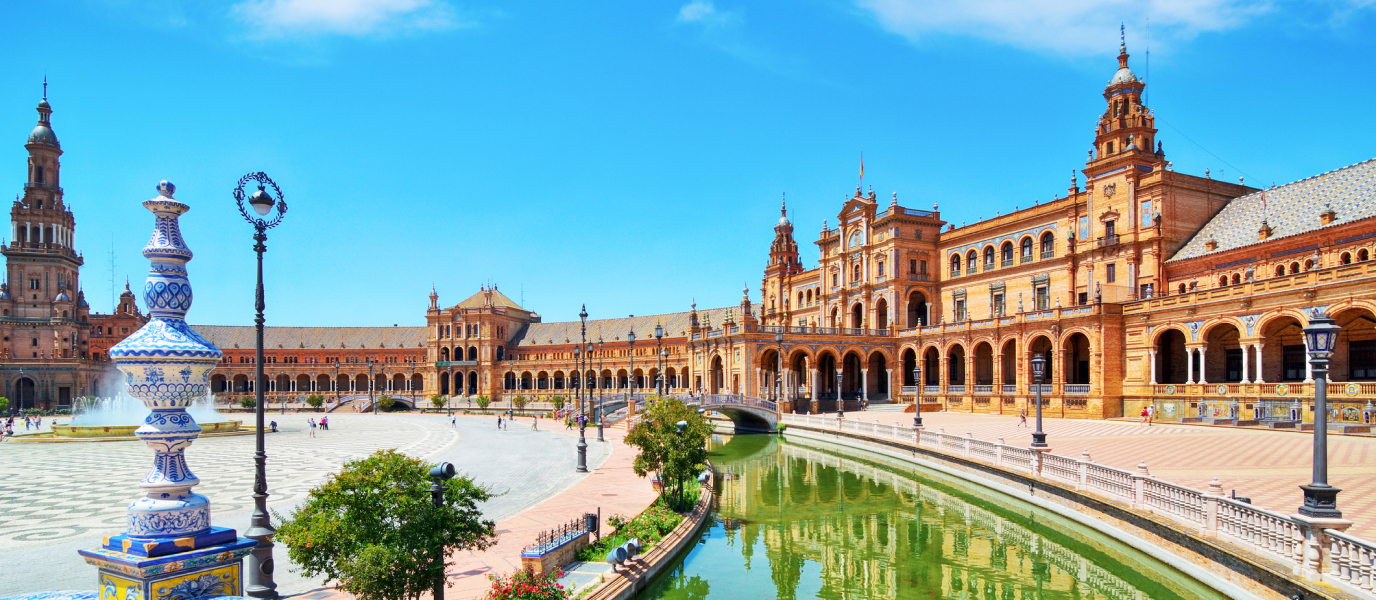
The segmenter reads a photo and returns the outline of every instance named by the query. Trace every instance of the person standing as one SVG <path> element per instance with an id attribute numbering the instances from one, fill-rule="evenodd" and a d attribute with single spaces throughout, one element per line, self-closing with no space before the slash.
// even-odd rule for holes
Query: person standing
<path id="1" fill-rule="evenodd" d="M 451 428 L 456 428 L 456 416 L 451 416 Z"/>
<path id="2" fill-rule="evenodd" d="M 503 428 L 502 414 L 498 414 L 497 425 L 498 430 L 504 429 Z"/>
<path id="3" fill-rule="evenodd" d="M 1154 420 L 1155 410 L 1154 403 L 1146 408 L 1146 422 L 1148 426 L 1152 426 Z"/>
<path id="4" fill-rule="evenodd" d="M 314 438 L 316 433 L 316 428 L 317 424 L 313 418 L 308 418 L 309 432 L 309 437 Z"/>

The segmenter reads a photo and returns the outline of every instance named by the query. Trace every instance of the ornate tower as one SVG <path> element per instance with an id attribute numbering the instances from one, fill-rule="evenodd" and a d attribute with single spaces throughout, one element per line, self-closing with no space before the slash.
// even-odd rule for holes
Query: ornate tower
<path id="1" fill-rule="evenodd" d="M 63 191 L 60 185 L 60 144 L 51 127 L 52 110 L 47 100 L 45 80 L 43 97 L 36 108 L 40 118 L 24 145 L 28 152 L 27 177 L 22 193 L 12 204 L 10 242 L 0 249 L 6 260 L 7 293 L 0 293 L 0 327 L 6 340 L 0 354 L 16 360 L 38 361 L 87 358 L 89 354 L 86 318 L 89 308 L 80 297 L 78 277 L 84 259 L 74 250 L 74 216 L 63 202 Z M 17 398 L 21 407 L 68 405 L 73 397 L 90 391 L 90 374 L 72 366 L 65 367 L 66 373 L 35 367 L 3 392 L 11 398 Z"/>
<path id="2" fill-rule="evenodd" d="M 1145 86 L 1128 66 L 1129 57 L 1124 41 L 1120 41 L 1120 54 L 1118 58 L 1118 68 L 1103 92 L 1106 103 L 1106 108 L 1096 127 L 1094 156 L 1090 159 L 1087 173 L 1092 177 L 1098 173 L 1116 168 L 1121 163 L 1132 158 L 1149 157 L 1153 162 L 1158 156 L 1155 145 L 1157 131 L 1154 126 L 1154 116 L 1142 102 L 1142 96 Z"/>
<path id="3" fill-rule="evenodd" d="M 798 260 L 798 247 L 792 236 L 793 227 L 787 216 L 786 201 L 786 196 L 781 204 L 781 216 L 775 227 L 776 236 L 770 247 L 770 255 L 769 264 L 766 269 L 766 277 L 795 274 L 804 271 Z"/>

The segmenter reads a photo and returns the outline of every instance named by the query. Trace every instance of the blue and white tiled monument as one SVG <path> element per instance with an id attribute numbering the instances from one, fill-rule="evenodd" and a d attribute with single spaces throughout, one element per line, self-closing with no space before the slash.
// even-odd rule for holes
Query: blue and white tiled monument
<path id="1" fill-rule="evenodd" d="M 199 482 L 186 463 L 184 451 L 202 431 L 185 409 L 196 399 L 206 395 L 209 374 L 221 357 L 220 351 L 189 327 L 184 318 L 193 301 L 186 265 L 193 257 L 181 238 L 177 219 L 190 208 L 172 197 L 176 187 L 165 180 L 158 185 L 159 196 L 142 204 L 156 216 L 153 235 L 142 254 L 152 262 L 143 293 L 150 318 L 146 325 L 108 351 L 125 378 L 129 393 L 152 411 L 135 433 L 155 452 L 154 467 L 139 484 L 148 494 L 129 505 L 127 532 L 105 538 L 102 547 L 78 552 L 99 569 L 99 600 L 177 600 L 242 595 L 241 560 L 257 542 L 239 537 L 233 529 L 212 526 L 209 499 L 191 491 Z"/>

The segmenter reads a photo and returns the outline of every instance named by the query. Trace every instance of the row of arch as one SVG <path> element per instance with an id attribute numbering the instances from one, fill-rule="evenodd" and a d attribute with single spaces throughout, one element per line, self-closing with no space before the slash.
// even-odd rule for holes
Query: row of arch
<path id="1" fill-rule="evenodd" d="M 475 346 L 469 346 L 466 350 L 461 347 L 456 347 L 452 349 L 445 347 L 441 347 L 438 352 L 438 360 L 444 362 L 451 361 L 451 355 L 453 361 L 479 361 L 479 349 Z M 495 349 L 495 361 L 501 361 L 506 360 L 504 346 L 497 346 Z"/>
<path id="2" fill-rule="evenodd" d="M 984 272 L 991 270 L 1000 265 L 1005 267 L 1013 265 L 1015 249 L 1013 242 L 1009 240 L 1004 242 L 997 251 L 993 243 L 987 243 L 982 250 Z M 1041 257 L 1047 258 L 1055 255 L 1055 238 L 1052 232 L 1046 230 L 1039 239 Z M 979 272 L 981 252 L 971 248 L 964 257 L 966 275 Z M 1021 250 L 1021 262 L 1033 261 L 1034 240 L 1032 235 L 1028 234 L 1022 237 L 1018 245 Z M 958 252 L 950 256 L 950 277 L 960 276 L 962 271 L 962 257 Z M 1002 263 L 996 263 L 996 258 L 1000 258 Z"/>
<path id="3" fill-rule="evenodd" d="M 590 369 L 583 372 L 581 377 L 579 371 L 547 370 L 517 372 L 509 371 L 503 375 L 503 390 L 542 390 L 587 389 L 646 389 L 658 387 L 660 372 L 656 366 L 647 369 L 637 368 L 630 372 L 623 368 L 618 370 L 604 369 L 600 372 Z M 670 367 L 663 369 L 665 389 L 681 389 L 689 386 L 690 367 Z"/>
<path id="4" fill-rule="evenodd" d="M 1148 379 L 1154 384 L 1205 383 L 1273 383 L 1311 380 L 1312 375 L 1302 330 L 1309 320 L 1307 314 L 1297 310 L 1286 310 L 1260 315 L 1249 325 L 1246 320 L 1234 317 L 1222 317 L 1205 321 L 1194 328 L 1184 324 L 1171 324 L 1153 330 L 1149 339 Z M 1353 381 L 1376 380 L 1376 303 L 1356 302 L 1329 308 L 1329 313 L 1341 329 L 1336 350 L 1331 360 L 1329 378 L 1333 381 Z"/>
<path id="5" fill-rule="evenodd" d="M 306 374 L 277 374 L 266 376 L 268 393 L 365 393 L 370 390 L 368 374 L 351 375 L 343 374 L 335 376 L 323 374 L 310 375 Z M 372 392 L 421 392 L 425 391 L 424 378 L 420 373 L 401 374 L 376 373 L 373 377 Z M 254 377 L 247 374 L 211 374 L 210 383 L 211 393 L 255 393 Z"/>
<path id="6" fill-rule="evenodd" d="M 1283 262 L 1275 264 L 1270 268 L 1273 276 L 1278 277 L 1306 272 L 1314 269 L 1316 265 L 1314 259 L 1308 258 L 1302 261 L 1294 260 L 1287 263 Z M 1369 261 L 1372 253 L 1366 248 L 1360 248 L 1354 252 L 1344 251 L 1339 254 L 1338 261 L 1340 265 L 1345 265 Z M 1229 274 L 1218 275 L 1217 287 L 1226 287 L 1230 285 L 1239 285 L 1245 281 L 1246 277 L 1244 272 L 1240 271 Z M 1188 285 L 1184 282 L 1177 284 L 1177 293 L 1183 294 L 1196 289 L 1197 285 L 1194 281 Z"/>

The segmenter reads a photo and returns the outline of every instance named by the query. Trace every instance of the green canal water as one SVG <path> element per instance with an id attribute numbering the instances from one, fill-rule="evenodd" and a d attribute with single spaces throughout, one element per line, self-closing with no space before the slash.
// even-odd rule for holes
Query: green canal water
<path id="1" fill-rule="evenodd" d="M 767 435 L 714 436 L 710 456 L 719 474 L 717 511 L 695 546 L 641 595 L 642 599 L 684 600 L 706 598 L 852 599 L 947 598 L 990 600 L 1058 599 L 1213 600 L 1224 596 L 1153 559 L 1099 533 L 1014 499 L 887 457 L 816 441 Z"/>

